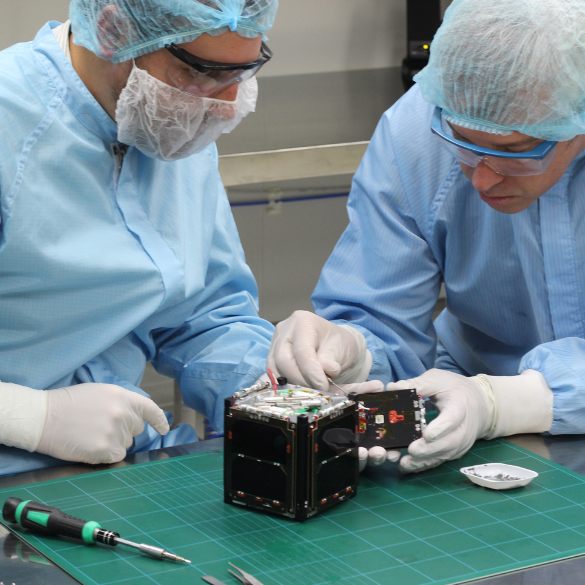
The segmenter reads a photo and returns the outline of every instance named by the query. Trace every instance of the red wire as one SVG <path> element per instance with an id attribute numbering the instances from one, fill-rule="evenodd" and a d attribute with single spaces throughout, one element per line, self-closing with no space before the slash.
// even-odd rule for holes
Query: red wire
<path id="1" fill-rule="evenodd" d="M 275 378 L 271 370 L 269 369 L 267 369 L 267 373 L 269 377 L 273 387 L 275 395 L 277 395 L 277 383 Z"/>

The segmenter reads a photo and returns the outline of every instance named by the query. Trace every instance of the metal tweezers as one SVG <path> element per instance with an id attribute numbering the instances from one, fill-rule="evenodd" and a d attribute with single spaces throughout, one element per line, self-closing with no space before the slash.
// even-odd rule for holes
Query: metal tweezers
<path id="1" fill-rule="evenodd" d="M 228 564 L 241 573 L 239 574 L 229 569 L 229 572 L 233 575 L 245 585 L 262 585 L 262 583 L 257 579 L 250 574 L 245 572 L 231 563 L 230 561 Z"/>
<path id="2" fill-rule="evenodd" d="M 229 564 L 241 574 L 239 574 L 229 569 L 227 570 L 245 585 L 262 585 L 262 583 L 257 579 L 250 574 L 245 572 L 239 568 L 234 565 L 230 562 Z M 203 576 L 202 579 L 211 585 L 225 585 L 225 584 L 211 576 Z"/>

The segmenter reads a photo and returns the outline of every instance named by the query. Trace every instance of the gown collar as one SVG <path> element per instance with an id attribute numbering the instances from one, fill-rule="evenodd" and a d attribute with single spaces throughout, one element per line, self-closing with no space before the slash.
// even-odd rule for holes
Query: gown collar
<path id="1" fill-rule="evenodd" d="M 117 142 L 117 125 L 96 100 L 85 85 L 61 49 L 52 30 L 61 24 L 53 21 L 43 26 L 33 41 L 33 50 L 37 58 L 66 104 L 78 121 L 90 131 L 109 143 Z"/>

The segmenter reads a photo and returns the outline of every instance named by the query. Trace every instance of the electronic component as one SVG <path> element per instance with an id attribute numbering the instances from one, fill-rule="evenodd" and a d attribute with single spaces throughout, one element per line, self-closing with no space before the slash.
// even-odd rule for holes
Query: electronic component
<path id="1" fill-rule="evenodd" d="M 424 400 L 417 393 L 415 389 L 392 391 L 368 394 L 350 394 L 349 398 L 358 403 L 359 413 L 358 438 L 358 446 L 368 448 L 375 446 L 380 446 L 387 449 L 398 449 L 407 447 L 413 441 L 421 437 L 426 424 Z"/>
<path id="2" fill-rule="evenodd" d="M 356 494 L 359 473 L 356 443 L 356 433 L 358 414 L 356 403 L 345 396 L 338 396 L 299 386 L 279 386 L 275 394 L 271 384 L 267 382 L 244 390 L 226 400 L 224 446 L 224 479 L 225 501 L 282 515 L 302 521 Z"/>
<path id="3" fill-rule="evenodd" d="M 369 448 L 376 445 L 386 448 L 401 448 L 420 437 L 424 426 L 424 404 L 414 389 L 368 394 L 342 396 L 297 386 L 275 384 L 274 376 L 270 376 L 271 381 L 254 385 L 226 399 L 224 439 L 224 497 L 227 502 L 281 515 L 302 521 L 356 495 L 359 473 L 357 446 Z"/>

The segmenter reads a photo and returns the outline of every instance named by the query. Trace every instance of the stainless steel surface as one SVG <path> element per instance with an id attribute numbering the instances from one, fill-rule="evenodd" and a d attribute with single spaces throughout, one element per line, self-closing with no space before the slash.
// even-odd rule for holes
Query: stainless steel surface
<path id="1" fill-rule="evenodd" d="M 369 140 L 383 112 L 403 94 L 399 67 L 391 68 L 263 78 L 259 79 L 259 96 L 256 112 L 246 117 L 234 132 L 221 136 L 217 142 L 220 155 L 277 150 L 331 144 L 343 144 Z"/>
<path id="2" fill-rule="evenodd" d="M 191 563 L 191 561 L 169 552 L 162 548 L 151 545 L 135 543 L 119 537 L 118 536 L 115 540 L 117 544 L 121 544 L 138 550 L 142 553 L 149 556 L 163 560 L 167 560 L 186 563 Z"/>
<path id="3" fill-rule="evenodd" d="M 79 583 L 29 545 L 0 524 L 0 583 L 7 585 L 74 585 Z"/>
<path id="4" fill-rule="evenodd" d="M 236 132 L 222 136 L 218 141 L 220 172 L 226 188 L 266 182 L 353 174 L 357 168 L 380 117 L 403 93 L 399 67 L 392 68 L 264 78 L 259 79 L 259 97 L 256 112 L 244 119 Z"/>
<path id="5" fill-rule="evenodd" d="M 507 440 L 536 454 L 547 459 L 551 459 L 550 451 L 546 443 L 543 435 L 515 435 L 517 436 L 508 437 Z"/>
<path id="6" fill-rule="evenodd" d="M 264 182 L 281 181 L 348 174 L 353 174 L 357 169 L 369 143 L 368 141 L 354 143 L 325 145 L 310 147 L 238 154 L 221 156 L 219 160 L 219 169 L 225 188 Z"/>

